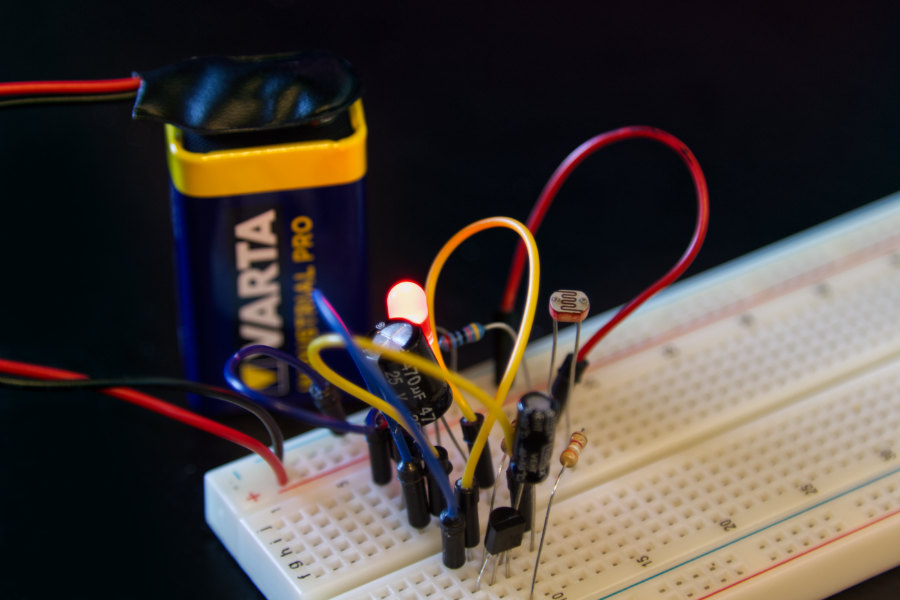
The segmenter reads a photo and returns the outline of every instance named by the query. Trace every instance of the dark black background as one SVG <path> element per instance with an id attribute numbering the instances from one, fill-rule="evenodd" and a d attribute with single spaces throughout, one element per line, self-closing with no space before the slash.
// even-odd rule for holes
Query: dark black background
<path id="1" fill-rule="evenodd" d="M 287 0 L 127 3 L 86 1 L 5 3 L 0 12 L 0 80 L 118 77 L 198 54 L 253 54 L 311 48 L 327 48 L 347 57 L 361 73 L 370 134 L 368 179 L 373 313 L 387 285 L 403 275 L 422 279 L 436 250 L 455 230 L 480 217 L 502 214 L 524 219 L 547 176 L 568 152 L 592 135 L 621 125 L 643 123 L 669 130 L 690 145 L 706 171 L 713 203 L 709 240 L 691 272 L 698 272 L 900 189 L 900 6 L 887 2 L 783 7 L 776 3 L 561 3 L 552 9 L 533 3 L 454 3 L 452 11 L 401 3 L 310 3 Z M 166 167 L 160 125 L 130 120 L 128 105 L 16 108 L 0 111 L 0 252 L 3 268 L 0 356 L 110 376 L 179 373 Z M 54 396 L 0 393 L 2 596 L 191 597 L 254 598 L 256 590 L 202 522 L 202 472 L 243 454 L 243 450 L 108 398 L 84 394 Z M 630 142 L 599 153 L 567 185 L 538 236 L 544 272 L 542 292 L 569 286 L 588 290 L 596 311 L 621 303 L 670 266 L 689 237 L 694 211 L 689 178 L 674 154 L 649 142 Z M 437 318 L 449 326 L 489 319 L 500 293 L 513 242 L 510 233 L 487 233 L 464 245 L 442 277 Z M 846 598 L 897 596 L 900 576 L 895 571 L 840 596 Z"/>

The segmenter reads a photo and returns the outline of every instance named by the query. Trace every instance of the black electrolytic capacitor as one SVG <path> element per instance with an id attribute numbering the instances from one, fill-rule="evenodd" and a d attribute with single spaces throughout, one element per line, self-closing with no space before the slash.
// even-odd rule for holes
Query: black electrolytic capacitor
<path id="1" fill-rule="evenodd" d="M 382 421 L 374 430 L 366 434 L 366 438 L 369 450 L 370 463 L 373 482 L 379 485 L 385 485 L 391 481 L 393 475 L 392 471 L 391 456 L 391 447 L 393 446 L 390 432 L 386 424 Z"/>
<path id="2" fill-rule="evenodd" d="M 379 368 L 397 395 L 409 409 L 418 424 L 424 426 L 432 423 L 446 412 L 452 401 L 452 393 L 448 384 L 444 381 L 424 375 L 413 367 L 397 363 L 379 356 L 377 362 Z M 378 324 L 370 337 L 377 344 L 391 349 L 410 352 L 437 364 L 433 353 L 421 328 L 405 320 L 393 319 Z M 375 354 L 367 353 L 374 358 Z"/>
<path id="3" fill-rule="evenodd" d="M 442 560 L 444 565 L 449 568 L 454 569 L 462 567 L 466 561 L 465 528 L 464 520 L 461 516 L 451 517 L 445 513 L 440 520 L 442 536 Z"/>
<path id="4" fill-rule="evenodd" d="M 422 468 L 414 462 L 401 462 L 397 469 L 398 475 L 406 507 L 408 521 L 414 528 L 423 528 L 429 524 L 431 518 L 427 501 L 425 480 Z"/>
<path id="5" fill-rule="evenodd" d="M 517 405 L 516 430 L 510 468 L 516 481 L 534 484 L 542 482 L 548 477 L 553 450 L 554 434 L 559 413 L 559 404 L 555 399 L 541 392 L 529 392 L 520 399 Z"/>
<path id="6" fill-rule="evenodd" d="M 465 547 L 470 548 L 477 546 L 480 542 L 480 526 L 478 510 L 478 487 L 463 488 L 461 479 L 458 479 L 455 484 L 455 496 L 458 504 L 461 516 L 465 519 Z"/>

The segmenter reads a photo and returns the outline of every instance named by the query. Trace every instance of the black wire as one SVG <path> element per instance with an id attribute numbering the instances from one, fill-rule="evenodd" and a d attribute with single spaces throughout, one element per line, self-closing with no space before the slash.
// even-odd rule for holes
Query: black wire
<path id="1" fill-rule="evenodd" d="M 159 388 L 186 392 L 227 402 L 244 409 L 260 420 L 270 436 L 274 453 L 279 459 L 283 461 L 284 447 L 284 439 L 282 431 L 270 413 L 260 405 L 238 394 L 222 388 L 194 381 L 161 377 L 146 377 L 111 379 L 94 378 L 73 380 L 47 380 L 0 376 L 0 388 L 24 389 L 34 391 L 97 390 L 117 387 L 140 388 Z"/>
<path id="2" fill-rule="evenodd" d="M 136 95 L 135 91 L 100 94 L 64 94 L 32 96 L 15 97 L 7 99 L 0 99 L 0 109 L 5 108 L 34 105 L 53 104 L 88 103 L 94 103 L 118 101 L 133 99 Z"/>

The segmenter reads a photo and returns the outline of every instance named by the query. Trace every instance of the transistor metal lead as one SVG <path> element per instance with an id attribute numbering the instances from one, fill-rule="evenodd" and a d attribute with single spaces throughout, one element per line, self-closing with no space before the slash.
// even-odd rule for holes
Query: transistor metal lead
<path id="1" fill-rule="evenodd" d="M 476 583 L 475 590 L 479 589 L 481 580 L 489 559 L 493 559 L 491 582 L 492 585 L 499 556 L 520 545 L 525 529 L 525 521 L 521 514 L 512 507 L 498 507 L 490 513 L 484 541 L 485 549 L 485 556 Z"/>

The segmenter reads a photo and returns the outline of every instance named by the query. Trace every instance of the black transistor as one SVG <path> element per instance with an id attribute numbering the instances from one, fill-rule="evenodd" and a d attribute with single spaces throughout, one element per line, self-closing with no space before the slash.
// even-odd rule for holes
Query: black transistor
<path id="1" fill-rule="evenodd" d="M 493 559 L 494 565 L 492 569 L 491 584 L 493 583 L 496 566 L 500 555 L 520 546 L 525 530 L 525 520 L 518 511 L 510 507 L 499 507 L 490 512 L 485 537 L 485 555 L 476 584 L 476 591 L 478 588 L 489 559 Z"/>

